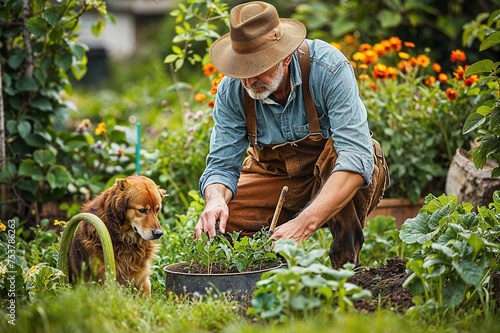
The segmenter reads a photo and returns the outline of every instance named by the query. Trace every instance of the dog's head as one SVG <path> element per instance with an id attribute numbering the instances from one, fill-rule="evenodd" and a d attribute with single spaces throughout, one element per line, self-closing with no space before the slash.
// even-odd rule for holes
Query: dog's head
<path id="1" fill-rule="evenodd" d="M 162 189 L 149 178 L 142 176 L 130 176 L 123 179 L 117 179 L 115 185 L 121 197 L 125 199 L 122 204 L 126 205 L 122 227 L 122 232 L 134 232 L 145 240 L 152 240 L 159 239 L 163 233 L 158 218 L 158 214 L 162 206 L 162 199 L 167 196 L 166 191 Z"/>

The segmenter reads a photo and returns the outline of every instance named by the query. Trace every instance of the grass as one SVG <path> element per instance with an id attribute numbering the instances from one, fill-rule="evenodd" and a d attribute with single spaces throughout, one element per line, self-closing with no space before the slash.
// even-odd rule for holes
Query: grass
<path id="1" fill-rule="evenodd" d="M 75 333 L 86 332 L 223 332 L 259 333 L 263 332 L 282 333 L 321 333 L 325 332 L 348 333 L 352 332 L 363 333 L 386 333 L 477 332 L 500 332 L 499 318 L 490 316 L 486 319 L 473 312 L 469 314 L 425 313 L 426 317 L 416 312 L 409 312 L 403 315 L 385 311 L 373 313 L 356 312 L 340 315 L 333 309 L 323 309 L 314 315 L 303 319 L 289 319 L 283 323 L 256 321 L 245 315 L 244 310 L 235 303 L 214 295 L 192 300 L 185 299 L 181 297 L 156 293 L 149 299 L 127 288 L 115 285 L 105 286 L 91 284 L 77 286 L 72 289 L 59 290 L 56 294 L 43 294 L 40 298 L 17 309 L 15 326 L 8 324 L 6 320 L 0 320 L 0 332 L 70 332 Z"/>

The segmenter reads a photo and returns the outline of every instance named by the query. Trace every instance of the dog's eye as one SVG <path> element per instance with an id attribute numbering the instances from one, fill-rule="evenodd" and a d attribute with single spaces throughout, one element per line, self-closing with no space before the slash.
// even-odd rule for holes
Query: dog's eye
<path id="1" fill-rule="evenodd" d="M 137 210 L 141 213 L 147 213 L 147 209 L 145 208 L 140 208 Z"/>

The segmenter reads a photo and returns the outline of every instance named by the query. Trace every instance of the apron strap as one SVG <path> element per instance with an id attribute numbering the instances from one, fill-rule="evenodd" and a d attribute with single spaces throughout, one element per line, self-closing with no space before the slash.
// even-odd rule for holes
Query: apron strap
<path id="1" fill-rule="evenodd" d="M 256 101 L 251 98 L 245 88 L 242 85 L 243 95 L 244 109 L 246 117 L 246 126 L 248 138 L 252 147 L 259 147 L 257 140 L 257 124 L 255 110 L 255 105 Z"/>
<path id="2" fill-rule="evenodd" d="M 309 86 L 310 68 L 310 56 L 308 44 L 305 40 L 300 46 L 297 52 L 298 53 L 299 63 L 301 69 L 302 81 L 302 87 L 303 97 L 305 102 L 306 110 L 310 127 L 310 134 L 320 134 L 321 132 L 319 121 L 316 108 L 311 94 Z"/>

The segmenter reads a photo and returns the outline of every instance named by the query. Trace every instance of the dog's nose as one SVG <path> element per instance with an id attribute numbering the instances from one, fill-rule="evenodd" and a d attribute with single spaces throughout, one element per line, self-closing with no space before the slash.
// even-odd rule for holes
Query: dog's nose
<path id="1" fill-rule="evenodd" d="M 163 234 L 162 230 L 160 229 L 155 229 L 154 231 L 153 229 L 152 235 L 153 233 L 153 238 L 155 239 L 159 239 Z"/>

